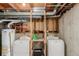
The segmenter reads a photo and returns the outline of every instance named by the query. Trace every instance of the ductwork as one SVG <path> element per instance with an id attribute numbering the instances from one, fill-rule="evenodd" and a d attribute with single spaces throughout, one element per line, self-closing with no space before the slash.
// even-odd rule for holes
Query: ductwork
<path id="1" fill-rule="evenodd" d="M 31 15 L 30 12 L 4 12 L 6 13 L 0 12 L 0 15 L 27 15 L 25 16 Z M 37 15 L 41 15 L 41 16 L 45 14 L 42 12 L 40 12 L 36 13 L 38 12 L 34 12 L 32 13 L 33 17 L 35 15 L 39 16 Z M 46 15 L 54 15 L 56 12 L 56 10 L 52 11 L 54 12 L 47 12 Z"/>
<path id="2" fill-rule="evenodd" d="M 13 22 L 8 23 L 7 27 L 8 25 L 8 27 L 9 29 L 11 24 L 21 22 L 19 21 L 11 21 Z"/>
<path id="3" fill-rule="evenodd" d="M 3 12 L 5 13 L 1 12 L 0 11 L 0 15 L 26 15 L 27 16 L 32 14 L 29 12 Z M 37 7 L 33 8 L 32 16 L 33 14 L 33 16 L 36 15 L 39 16 L 37 15 L 42 15 L 40 16 L 44 15 L 44 8 L 40 7 L 38 8 Z M 53 12 L 46 12 L 46 15 L 54 15 L 56 13 L 56 9 L 55 8 Z"/>
<path id="4" fill-rule="evenodd" d="M 46 7 L 33 7 L 32 10 L 32 12 L 44 12 L 45 8 Z"/>
<path id="5" fill-rule="evenodd" d="M 56 10 L 55 8 L 53 12 L 48 12 L 47 15 L 55 15 L 56 14 Z"/>
<path id="6" fill-rule="evenodd" d="M 33 18 L 41 18 L 41 16 L 43 16 L 44 15 L 45 7 L 34 7 L 34 8 L 32 8 L 32 15 L 33 15 Z M 4 12 L 4 13 L 0 13 L 0 15 L 3 15 L 3 16 L 27 16 L 27 17 L 31 15 L 31 13 L 30 12 Z M 13 23 L 18 23 L 18 22 L 21 22 L 22 20 L 5 20 L 5 19 L 0 21 L 0 22 L 4 22 L 4 21 L 12 21 L 8 24 L 9 29 L 11 24 L 13 24 Z M 52 16 L 55 15 L 56 12 L 56 9 L 55 8 L 53 12 L 47 12 L 46 15 L 50 15 Z M 59 17 L 58 15 L 57 17 Z M 25 21 L 24 19 L 23 21 Z M 55 16 L 56 17 L 56 16 Z"/>
<path id="7" fill-rule="evenodd" d="M 10 20 L 4 19 L 0 20 L 0 23 L 4 22 L 8 22 L 7 21 L 11 23 L 8 23 L 7 27 L 10 28 L 10 25 L 14 23 L 23 22 L 27 21 L 25 20 L 14 20 L 10 19 L 12 20 Z"/>

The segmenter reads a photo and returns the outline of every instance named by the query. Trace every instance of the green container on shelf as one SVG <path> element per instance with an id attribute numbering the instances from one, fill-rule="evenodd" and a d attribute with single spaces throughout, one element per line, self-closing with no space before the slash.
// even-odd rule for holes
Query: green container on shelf
<path id="1" fill-rule="evenodd" d="M 38 35 L 37 34 L 33 34 L 32 39 L 34 40 L 38 40 Z"/>

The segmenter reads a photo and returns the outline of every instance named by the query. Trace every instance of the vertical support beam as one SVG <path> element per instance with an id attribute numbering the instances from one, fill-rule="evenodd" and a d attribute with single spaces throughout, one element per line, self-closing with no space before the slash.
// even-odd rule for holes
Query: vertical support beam
<path id="1" fill-rule="evenodd" d="M 47 39 L 46 36 L 47 38 L 46 31 L 46 11 L 44 11 L 44 53 L 46 57 L 46 45 L 47 43 L 46 44 Z"/>
<path id="2" fill-rule="evenodd" d="M 30 56 L 32 56 L 32 9 L 30 12 L 30 37 L 31 37 L 29 45 L 30 49 Z"/>

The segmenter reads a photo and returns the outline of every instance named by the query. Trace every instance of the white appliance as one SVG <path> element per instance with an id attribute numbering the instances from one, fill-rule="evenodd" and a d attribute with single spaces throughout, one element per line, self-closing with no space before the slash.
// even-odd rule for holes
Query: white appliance
<path id="1" fill-rule="evenodd" d="M 46 39 L 48 39 L 48 56 L 64 56 L 64 44 L 63 40 L 62 40 L 57 37 L 54 37 L 50 36 Z"/>
<path id="2" fill-rule="evenodd" d="M 13 55 L 13 49 L 12 51 L 13 42 L 15 39 L 15 30 L 13 29 L 2 29 L 2 56 L 9 56 Z"/>
<path id="3" fill-rule="evenodd" d="M 18 39 L 14 42 L 13 47 L 13 56 L 29 56 L 29 44 L 30 38 L 28 36 L 24 35 L 19 38 L 21 39 Z"/>

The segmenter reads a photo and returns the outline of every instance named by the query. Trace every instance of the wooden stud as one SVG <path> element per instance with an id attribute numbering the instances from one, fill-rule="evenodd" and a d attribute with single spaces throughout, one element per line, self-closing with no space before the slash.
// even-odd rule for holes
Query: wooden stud
<path id="1" fill-rule="evenodd" d="M 46 40 L 47 40 L 46 35 L 47 37 L 46 32 L 46 12 L 44 10 L 44 53 L 46 57 L 46 43 L 47 45 Z"/>
<path id="2" fill-rule="evenodd" d="M 30 12 L 30 37 L 31 37 L 29 45 L 30 47 L 30 56 L 32 56 L 32 9 Z"/>

